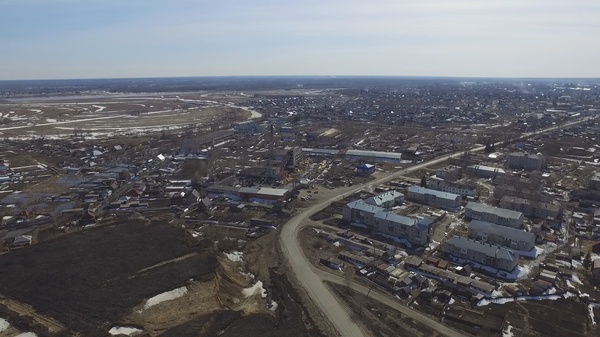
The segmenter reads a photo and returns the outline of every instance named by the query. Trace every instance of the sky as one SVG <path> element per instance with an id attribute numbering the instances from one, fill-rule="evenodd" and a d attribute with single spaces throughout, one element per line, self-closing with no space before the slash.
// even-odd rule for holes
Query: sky
<path id="1" fill-rule="evenodd" d="M 0 80 L 24 79 L 102 78 L 187 76 L 358 75 L 484 77 L 600 77 L 600 0 L 293 0 L 161 0 L 0 0 Z"/>

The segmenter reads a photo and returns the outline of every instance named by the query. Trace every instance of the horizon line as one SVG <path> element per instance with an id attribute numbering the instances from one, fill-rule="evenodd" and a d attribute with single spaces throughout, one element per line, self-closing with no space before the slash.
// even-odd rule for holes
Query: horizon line
<path id="1" fill-rule="evenodd" d="M 153 76 L 131 77 L 92 77 L 70 78 L 49 78 L 27 79 L 0 79 L 0 82 L 15 82 L 38 81 L 69 81 L 92 80 L 133 80 L 156 79 L 181 79 L 210 78 L 214 79 L 221 78 L 317 78 L 324 79 L 347 78 L 381 78 L 428 79 L 471 79 L 482 80 L 486 79 L 519 80 L 600 80 L 600 77 L 542 77 L 520 76 L 458 76 L 436 75 L 193 75 L 179 76 Z"/>

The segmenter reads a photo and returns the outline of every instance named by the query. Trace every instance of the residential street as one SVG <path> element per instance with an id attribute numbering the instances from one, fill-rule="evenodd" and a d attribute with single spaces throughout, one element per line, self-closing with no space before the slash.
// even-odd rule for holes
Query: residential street
<path id="1" fill-rule="evenodd" d="M 425 162 L 420 163 L 405 169 L 386 174 L 378 179 L 363 184 L 337 189 L 339 194 L 310 207 L 293 217 L 281 227 L 280 242 L 283 252 L 299 282 L 313 300 L 342 336 L 349 337 L 369 336 L 367 332 L 352 319 L 348 310 L 329 290 L 323 283 L 324 278 L 330 280 L 329 274 L 315 271 L 303 252 L 297 237 L 300 230 L 304 227 L 309 216 L 323 209 L 333 202 L 338 201 L 361 190 L 369 185 L 376 186 L 425 167 L 443 162 L 454 156 L 462 155 L 463 151 L 456 153 L 450 154 Z M 407 307 L 398 304 L 395 308 L 402 307 L 402 312 L 418 321 L 429 325 L 439 333 L 450 336 L 460 336 L 463 335 Z M 588 119 L 582 119 L 564 125 L 556 126 L 535 132 L 528 133 L 517 139 L 526 138 L 580 123 Z M 383 295 L 377 293 L 373 297 L 389 305 L 394 301 Z M 485 150 L 483 145 L 470 150 L 470 152 L 477 152 Z M 360 289 L 360 285 L 355 285 L 354 289 Z"/>

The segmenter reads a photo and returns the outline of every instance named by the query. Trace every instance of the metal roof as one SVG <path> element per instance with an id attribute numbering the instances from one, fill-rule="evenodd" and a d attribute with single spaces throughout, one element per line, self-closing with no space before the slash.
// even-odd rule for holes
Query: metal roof
<path id="1" fill-rule="evenodd" d="M 385 203 L 387 202 L 396 200 L 398 198 L 403 198 L 404 196 L 405 195 L 395 190 L 391 190 L 393 191 L 388 191 L 380 194 L 376 196 L 366 199 L 365 202 L 372 205 L 380 206 Z"/>
<path id="2" fill-rule="evenodd" d="M 400 160 L 402 156 L 402 153 L 388 152 L 377 151 L 355 150 L 351 149 L 346 151 L 346 155 L 351 156 L 367 157 L 380 158 L 395 159 Z"/>
<path id="3" fill-rule="evenodd" d="M 496 207 L 484 204 L 473 202 L 468 202 L 465 209 L 471 209 L 472 211 L 485 213 L 497 215 L 499 217 L 513 219 L 519 219 L 523 216 L 521 212 Z"/>
<path id="4" fill-rule="evenodd" d="M 380 211 L 375 214 L 375 218 L 387 220 L 392 222 L 406 226 L 415 226 L 418 220 L 404 216 L 389 212 L 384 211 Z"/>
<path id="5" fill-rule="evenodd" d="M 380 211 L 383 211 L 384 209 L 380 207 L 368 204 L 364 201 L 364 200 L 360 199 L 348 203 L 346 206 L 352 209 L 356 209 L 361 211 L 368 212 L 374 214 Z"/>
<path id="6" fill-rule="evenodd" d="M 496 245 L 488 244 L 462 237 L 456 236 L 447 240 L 446 244 L 452 245 L 460 249 L 463 249 L 475 251 L 484 254 L 489 257 L 497 258 L 512 261 L 519 258 L 517 254 L 505 248 Z"/>
<path id="7" fill-rule="evenodd" d="M 321 154 L 336 155 L 340 153 L 340 151 L 335 149 L 324 149 L 306 148 L 302 148 L 302 151 L 307 153 L 310 154 Z"/>
<path id="8" fill-rule="evenodd" d="M 505 238 L 510 240 L 517 241 L 529 242 L 535 239 L 535 234 L 530 232 L 526 232 L 521 230 L 509 227 L 498 225 L 488 222 L 476 220 L 472 220 L 469 226 L 469 230 L 473 229 L 484 233 L 497 235 Z"/>
<path id="9" fill-rule="evenodd" d="M 426 194 L 433 195 L 437 198 L 451 200 L 455 200 L 461 196 L 456 194 L 435 190 L 426 188 L 415 185 L 413 185 L 408 188 L 408 192 L 410 192 L 420 194 Z"/>
<path id="10" fill-rule="evenodd" d="M 496 167 L 487 166 L 483 165 L 471 165 L 473 166 L 469 166 L 469 168 L 486 171 L 493 172 L 502 173 L 506 173 L 504 169 Z"/>

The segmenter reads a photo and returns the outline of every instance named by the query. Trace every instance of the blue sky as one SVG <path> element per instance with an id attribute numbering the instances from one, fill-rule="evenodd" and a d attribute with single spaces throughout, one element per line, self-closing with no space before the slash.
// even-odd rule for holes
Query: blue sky
<path id="1" fill-rule="evenodd" d="M 151 0 L 0 0 L 0 79 L 85 78 L 238 75 L 379 75 L 414 76 L 543 77 L 600 77 L 600 1 L 596 0 L 357 0 L 216 0 L 212 1 L 192 0 L 157 1 Z"/>

